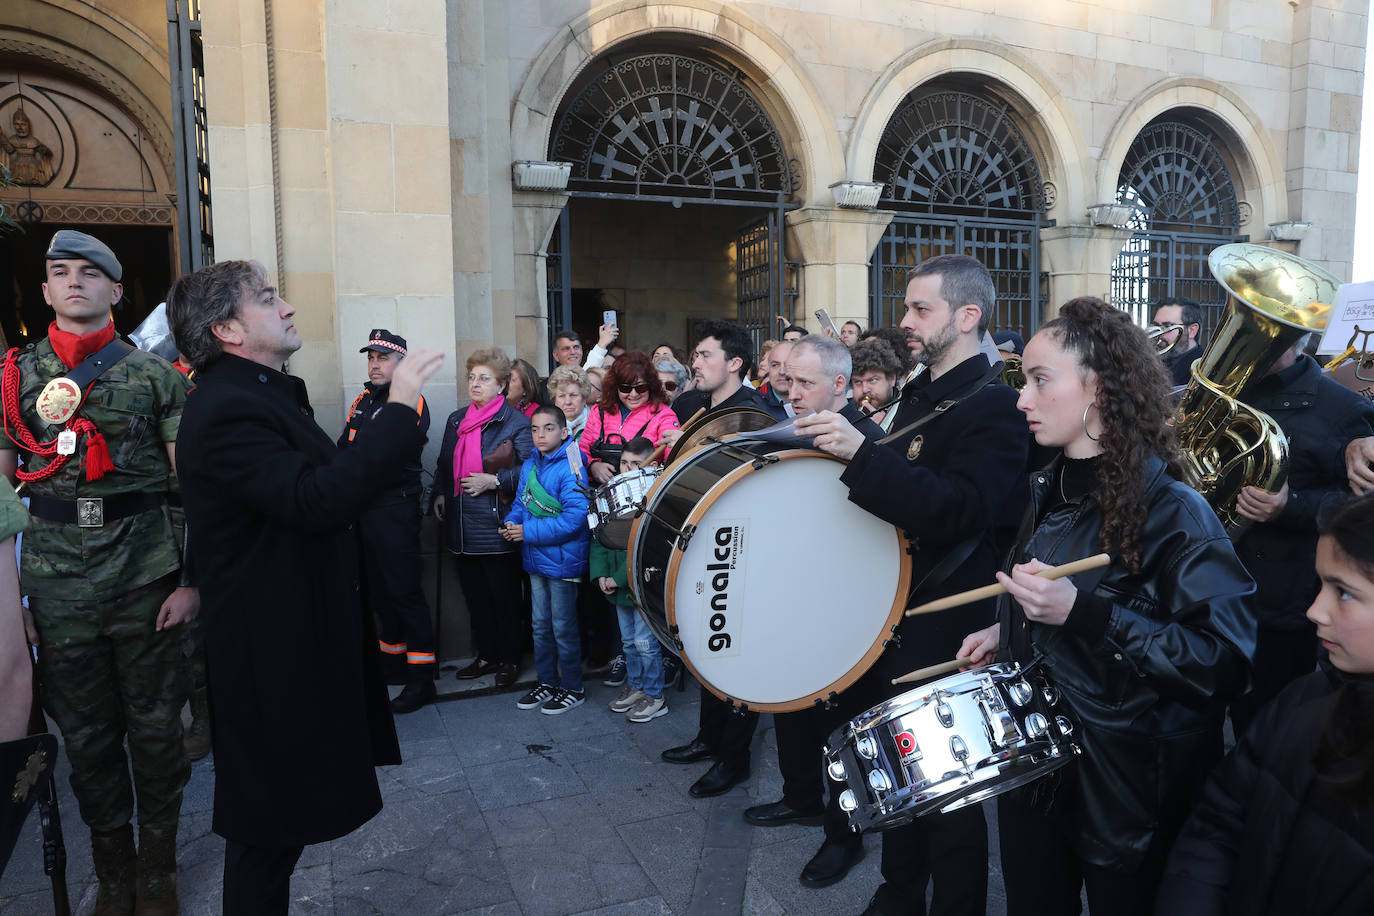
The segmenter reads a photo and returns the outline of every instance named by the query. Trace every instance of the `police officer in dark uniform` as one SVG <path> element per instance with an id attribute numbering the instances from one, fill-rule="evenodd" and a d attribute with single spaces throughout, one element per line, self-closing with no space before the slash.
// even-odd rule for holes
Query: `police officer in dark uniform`
<path id="1" fill-rule="evenodd" d="M 409 461 L 379 494 L 360 519 L 367 601 L 380 620 L 379 644 L 389 682 L 406 684 L 391 705 L 395 713 L 411 713 L 435 699 L 436 644 L 430 612 L 421 587 L 420 515 L 422 438 Z M 407 352 L 406 339 L 383 329 L 373 329 L 360 352 L 367 354 L 369 380 L 351 405 L 338 445 L 344 449 L 368 432 L 369 424 L 387 402 L 392 374 Z M 421 434 L 427 434 L 431 417 L 423 396 L 416 407 Z"/>

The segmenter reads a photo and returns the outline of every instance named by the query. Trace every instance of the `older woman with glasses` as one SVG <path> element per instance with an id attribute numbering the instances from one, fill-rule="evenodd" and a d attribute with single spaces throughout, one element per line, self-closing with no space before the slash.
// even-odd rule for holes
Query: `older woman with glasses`
<path id="1" fill-rule="evenodd" d="M 641 436 L 657 442 L 664 431 L 677 428 L 679 424 L 669 405 L 663 386 L 647 355 L 641 351 L 629 351 L 618 358 L 606 372 L 600 402 L 591 409 L 580 443 L 589 460 L 589 471 L 595 484 L 603 484 L 618 473 L 621 449 L 626 441 Z"/>
<path id="2" fill-rule="evenodd" d="M 686 368 L 674 359 L 669 358 L 657 360 L 653 365 L 665 393 L 667 403 L 672 404 L 679 395 L 688 388 L 689 374 Z"/>
<path id="3" fill-rule="evenodd" d="M 522 464 L 530 455 L 533 447 L 530 420 L 505 397 L 512 379 L 512 361 L 498 348 L 477 351 L 467 359 L 467 382 L 471 403 L 452 413 L 446 422 L 434 478 L 434 511 L 445 528 L 447 548 L 453 556 L 460 585 L 470 617 L 476 659 L 456 674 L 459 679 L 472 679 L 494 672 L 497 687 L 509 686 L 516 678 L 521 655 L 517 603 L 520 592 L 521 557 L 517 546 L 501 537 L 500 526 L 506 506 L 515 496 Z"/>

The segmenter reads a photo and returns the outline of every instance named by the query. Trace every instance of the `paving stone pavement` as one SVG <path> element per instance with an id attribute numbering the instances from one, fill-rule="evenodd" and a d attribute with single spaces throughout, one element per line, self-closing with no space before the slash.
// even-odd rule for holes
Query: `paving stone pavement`
<path id="1" fill-rule="evenodd" d="M 383 812 L 353 834 L 332 843 L 307 847 L 293 877 L 291 914 L 551 916 L 731 913 L 763 916 L 859 913 L 879 882 L 879 838 L 866 838 L 867 855 L 841 883 L 817 891 L 801 887 L 797 874 L 822 840 L 817 827 L 752 828 L 742 823 L 743 808 L 782 797 L 771 716 L 764 715 L 755 741 L 752 778 L 719 799 L 693 800 L 686 791 L 707 765 L 675 766 L 659 761 L 660 750 L 690 740 L 697 727 L 698 690 L 690 679 L 684 692 L 668 691 L 670 714 L 639 726 L 604 708 L 617 691 L 589 677 L 587 704 L 557 717 L 514 708 L 518 691 L 494 692 L 482 681 L 466 696 L 448 673 L 444 677 L 445 701 L 396 719 L 405 764 L 378 770 L 385 806 Z M 182 912 L 188 916 L 220 914 L 223 841 L 210 831 L 213 785 L 213 757 L 196 763 L 185 794 L 179 837 L 179 889 Z M 18 916 L 52 912 L 36 817 L 32 817 L 0 882 L 0 914 Z M 68 883 L 76 916 L 89 915 L 96 901 L 87 830 L 78 817 L 64 753 L 59 770 L 60 804 L 68 854 Z M 988 913 L 1003 916 L 1004 902 L 994 832 Z"/>

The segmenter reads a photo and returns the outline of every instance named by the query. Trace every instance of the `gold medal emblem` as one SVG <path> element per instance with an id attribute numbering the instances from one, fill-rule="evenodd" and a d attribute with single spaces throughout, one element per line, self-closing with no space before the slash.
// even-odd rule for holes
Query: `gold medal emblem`
<path id="1" fill-rule="evenodd" d="M 919 434 L 914 436 L 908 447 L 906 455 L 908 461 L 914 461 L 919 455 L 922 449 L 924 440 L 923 435 Z"/>
<path id="2" fill-rule="evenodd" d="M 73 416 L 80 405 L 82 392 L 76 384 L 66 377 L 60 377 L 49 381 L 37 399 L 36 406 L 37 413 L 47 423 L 57 425 L 65 423 Z"/>

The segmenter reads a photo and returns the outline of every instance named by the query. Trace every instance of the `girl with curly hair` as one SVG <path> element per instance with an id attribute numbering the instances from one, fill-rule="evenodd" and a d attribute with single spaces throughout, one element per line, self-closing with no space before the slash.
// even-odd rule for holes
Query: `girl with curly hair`
<path id="1" fill-rule="evenodd" d="M 1031 503 L 1006 571 L 997 577 L 1009 592 L 999 603 L 998 623 L 965 638 L 959 654 L 976 666 L 996 658 L 1041 668 L 1058 690 L 1082 753 L 1073 765 L 999 798 L 999 831 L 1009 914 L 1077 914 L 1084 887 L 1092 914 L 1150 914 L 1168 849 L 1220 750 L 1225 702 L 1245 689 L 1256 629 L 1243 601 L 1254 587 L 1214 512 L 1197 493 L 1180 482 L 1165 371 L 1143 334 L 1126 314 L 1093 297 L 1073 299 L 1032 338 L 1023 355 L 1028 382 L 1018 402 L 1039 445 L 1062 449 L 1062 455 L 1031 478 Z M 1106 551 L 1113 559 L 1105 569 L 1055 581 L 1034 576 L 1038 570 Z"/>

